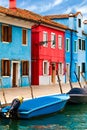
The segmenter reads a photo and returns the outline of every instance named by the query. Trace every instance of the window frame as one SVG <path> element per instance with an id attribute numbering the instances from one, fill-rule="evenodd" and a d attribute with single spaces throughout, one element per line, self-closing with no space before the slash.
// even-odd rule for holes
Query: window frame
<path id="1" fill-rule="evenodd" d="M 82 50 L 82 41 L 79 37 L 78 42 L 78 49 L 81 50 Z"/>
<path id="2" fill-rule="evenodd" d="M 78 27 L 81 28 L 81 19 L 79 17 L 78 22 Z"/>
<path id="3" fill-rule="evenodd" d="M 2 59 L 1 62 L 1 68 L 2 72 L 1 70 L 1 74 L 3 77 L 7 77 L 11 75 L 11 66 L 10 65 L 11 63 L 9 59 Z"/>
<path id="4" fill-rule="evenodd" d="M 56 34 L 52 32 L 51 35 L 51 48 L 55 48 L 56 46 Z"/>
<path id="5" fill-rule="evenodd" d="M 61 62 L 59 62 L 58 65 L 58 69 L 59 75 L 63 75 L 64 69 L 64 64 Z"/>
<path id="6" fill-rule="evenodd" d="M 62 49 L 63 47 L 63 43 L 62 45 L 63 39 L 62 35 L 58 35 L 58 49 Z"/>
<path id="7" fill-rule="evenodd" d="M 43 75 L 48 75 L 49 73 L 49 64 L 47 60 L 44 60 L 43 63 Z M 45 68 L 45 62 L 46 64 L 46 70 Z M 46 74 L 45 72 L 46 71 Z"/>
<path id="8" fill-rule="evenodd" d="M 82 50 L 85 51 L 86 50 L 85 43 L 86 43 L 84 39 L 82 39 Z"/>
<path id="9" fill-rule="evenodd" d="M 12 42 L 12 26 L 10 25 L 2 24 L 2 35 L 1 39 L 3 43 L 7 43 Z"/>
<path id="10" fill-rule="evenodd" d="M 77 40 L 74 40 L 74 52 L 77 53 L 77 48 L 78 50 L 77 44 Z"/>
<path id="11" fill-rule="evenodd" d="M 43 31 L 43 42 L 44 42 L 43 46 L 48 46 L 48 33 L 45 31 Z M 44 38 L 44 36 L 45 36 L 45 37 Z"/>
<path id="12" fill-rule="evenodd" d="M 28 30 L 24 28 L 22 28 L 22 44 L 23 46 L 27 46 L 28 42 L 28 35 L 27 37 L 28 33 Z"/>
<path id="13" fill-rule="evenodd" d="M 22 76 L 28 76 L 29 74 L 29 61 L 25 60 L 23 60 L 22 63 Z M 25 68 L 25 69 L 24 70 L 24 68 Z"/>
<path id="14" fill-rule="evenodd" d="M 66 38 L 66 48 L 66 52 L 70 52 L 70 38 Z M 67 45 L 67 40 L 68 42 L 68 46 Z M 67 46 L 68 48 L 67 50 Z"/>

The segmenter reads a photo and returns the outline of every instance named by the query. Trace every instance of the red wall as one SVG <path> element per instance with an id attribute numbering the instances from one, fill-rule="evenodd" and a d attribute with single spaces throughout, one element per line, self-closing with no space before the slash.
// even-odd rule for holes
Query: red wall
<path id="1" fill-rule="evenodd" d="M 40 26 L 34 27 L 33 26 L 32 33 L 32 84 L 38 85 L 39 83 L 39 75 L 42 75 L 43 73 L 42 69 L 43 65 L 43 60 L 47 60 L 51 63 L 50 64 L 53 62 L 58 62 L 56 63 L 60 62 L 64 63 L 65 58 L 64 49 L 64 44 L 65 32 L 60 30 L 55 29 L 41 25 Z M 55 48 L 51 48 L 51 42 L 48 42 L 48 47 L 45 47 L 39 44 L 41 43 L 39 42 L 43 41 L 43 31 L 46 31 L 48 34 L 48 41 L 51 41 L 51 34 L 52 32 L 56 34 L 56 46 Z M 58 35 L 61 35 L 63 38 L 63 46 L 61 50 L 59 49 L 58 48 Z M 49 74 L 51 74 L 51 67 L 50 70 Z"/>

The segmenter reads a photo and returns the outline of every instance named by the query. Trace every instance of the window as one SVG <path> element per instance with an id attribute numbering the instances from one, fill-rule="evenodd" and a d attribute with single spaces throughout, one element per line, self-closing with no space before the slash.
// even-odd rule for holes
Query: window
<path id="1" fill-rule="evenodd" d="M 43 38 L 44 46 L 47 46 L 48 41 L 46 40 L 48 40 L 47 37 L 47 32 L 43 32 Z"/>
<path id="2" fill-rule="evenodd" d="M 43 63 L 43 74 L 46 75 L 48 74 L 48 63 L 49 62 L 45 61 Z"/>
<path id="3" fill-rule="evenodd" d="M 85 40 L 82 40 L 82 50 L 85 50 Z"/>
<path id="4" fill-rule="evenodd" d="M 2 76 L 10 76 L 10 60 L 2 60 Z"/>
<path id="5" fill-rule="evenodd" d="M 86 72 L 85 71 L 85 63 L 82 63 L 82 73 Z"/>
<path id="6" fill-rule="evenodd" d="M 28 30 L 24 29 L 22 31 L 22 44 L 25 45 L 27 44 L 27 31 Z"/>
<path id="7" fill-rule="evenodd" d="M 81 27 L 81 19 L 78 19 L 78 27 Z"/>
<path id="8" fill-rule="evenodd" d="M 59 35 L 58 38 L 58 48 L 61 49 L 62 49 L 62 36 Z"/>
<path id="9" fill-rule="evenodd" d="M 55 47 L 56 45 L 56 38 L 55 33 L 51 33 L 51 47 Z"/>
<path id="10" fill-rule="evenodd" d="M 29 75 L 29 62 L 27 61 L 22 61 L 22 75 L 25 76 Z"/>
<path id="11" fill-rule="evenodd" d="M 7 25 L 2 25 L 2 42 L 11 42 L 12 40 L 12 27 Z"/>
<path id="12" fill-rule="evenodd" d="M 70 50 L 70 39 L 66 39 L 66 52 L 69 52 Z"/>
<path id="13" fill-rule="evenodd" d="M 77 41 L 74 41 L 74 52 L 77 52 Z"/>
<path id="14" fill-rule="evenodd" d="M 78 39 L 79 50 L 81 50 L 81 39 Z"/>
<path id="15" fill-rule="evenodd" d="M 59 74 L 63 74 L 63 65 L 64 64 L 60 63 L 58 65 L 58 70 Z"/>

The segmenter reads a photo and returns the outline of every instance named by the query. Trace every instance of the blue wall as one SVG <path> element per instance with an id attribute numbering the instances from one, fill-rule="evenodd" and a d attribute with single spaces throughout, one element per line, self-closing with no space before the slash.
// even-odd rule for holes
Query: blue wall
<path id="1" fill-rule="evenodd" d="M 75 76 L 74 71 L 76 72 L 75 62 L 76 64 L 78 60 L 78 53 L 76 52 L 74 52 L 74 41 L 77 41 L 77 33 L 73 32 L 74 31 L 67 30 L 65 34 L 65 39 L 68 39 L 66 38 L 70 39 L 70 47 L 69 52 L 67 52 L 65 53 L 66 61 L 66 65 L 68 63 L 70 66 L 70 77 L 69 77 L 72 82 L 76 82 L 77 81 Z M 65 42 L 65 44 L 66 44 L 66 43 Z"/>
<path id="2" fill-rule="evenodd" d="M 12 42 L 8 43 L 1 42 L 1 39 L 0 42 L 0 78 L 2 79 L 3 87 L 7 88 L 12 87 L 12 77 L 10 76 L 1 76 L 1 60 L 3 59 L 7 59 L 11 60 L 11 69 L 12 67 L 12 61 L 19 61 L 20 65 L 20 78 L 18 82 L 19 82 L 19 85 L 24 86 L 29 86 L 29 83 L 28 76 L 24 77 L 25 76 L 21 77 L 21 62 L 22 60 L 26 60 L 29 61 L 30 64 L 28 65 L 31 66 L 31 29 L 27 29 L 28 33 L 27 38 L 28 43 L 27 41 L 27 46 L 23 46 L 22 43 L 22 27 L 12 26 Z M 0 40 L 1 38 L 1 30 L 0 32 Z M 31 72 L 30 70 L 30 74 L 31 76 Z M 2 22 L 0 25 L 1 27 Z"/>

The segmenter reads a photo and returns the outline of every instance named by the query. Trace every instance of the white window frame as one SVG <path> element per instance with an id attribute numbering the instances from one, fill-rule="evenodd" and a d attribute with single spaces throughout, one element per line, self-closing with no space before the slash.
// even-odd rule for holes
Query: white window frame
<path id="1" fill-rule="evenodd" d="M 49 62 L 46 60 L 44 60 L 43 63 L 43 75 L 48 75 L 49 73 Z M 44 72 L 45 67 L 44 69 L 45 65 L 45 62 L 47 64 L 46 69 L 46 73 L 44 73 L 45 71 Z"/>
<path id="2" fill-rule="evenodd" d="M 66 38 L 66 52 L 70 52 L 70 38 Z M 68 51 L 67 48 L 67 39 L 68 41 Z"/>
<path id="3" fill-rule="evenodd" d="M 55 33 L 51 33 L 51 47 L 54 48 L 56 47 L 56 34 Z M 53 41 L 55 41 L 55 44 L 53 44 Z M 54 36 L 54 37 L 53 38 L 53 36 Z"/>
<path id="4" fill-rule="evenodd" d="M 45 31 L 43 31 L 43 42 L 44 42 L 43 46 L 48 46 L 48 42 L 45 41 L 48 41 L 48 33 Z M 44 36 L 44 34 L 45 34 L 45 35 Z"/>
<path id="5" fill-rule="evenodd" d="M 61 49 L 62 49 L 62 42 L 63 40 L 62 35 L 58 35 L 58 48 Z"/>

